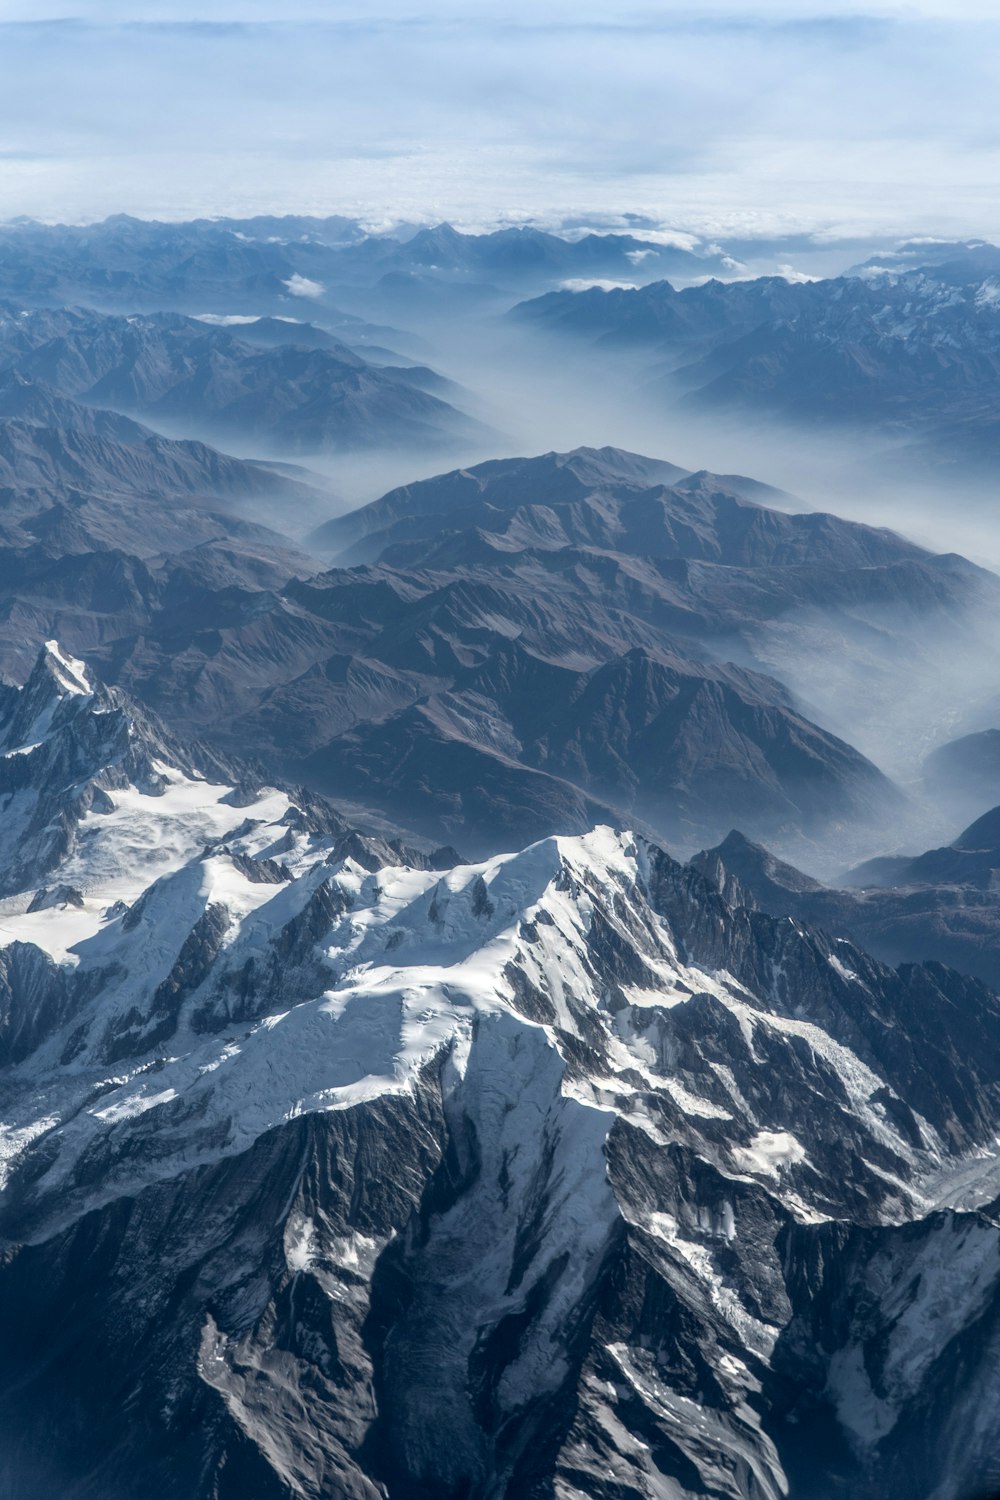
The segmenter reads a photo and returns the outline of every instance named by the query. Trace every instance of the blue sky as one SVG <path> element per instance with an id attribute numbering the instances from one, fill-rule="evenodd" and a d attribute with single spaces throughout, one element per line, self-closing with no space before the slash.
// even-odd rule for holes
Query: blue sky
<path id="1" fill-rule="evenodd" d="M 781 0 L 729 7 L 716 0 L 685 7 L 662 0 L 598 6 L 590 0 L 510 0 L 505 4 L 320 3 L 316 0 L 216 0 L 200 7 L 181 1 L 0 0 L 0 213 L 81 219 L 121 210 L 165 216 L 262 211 L 355 212 L 376 221 L 448 217 L 467 223 L 583 215 L 604 223 L 629 210 L 707 235 L 782 231 L 1000 234 L 993 187 L 1000 175 L 1000 129 L 993 103 L 1000 86 L 1000 31 L 995 3 L 875 0 L 852 9 Z"/>

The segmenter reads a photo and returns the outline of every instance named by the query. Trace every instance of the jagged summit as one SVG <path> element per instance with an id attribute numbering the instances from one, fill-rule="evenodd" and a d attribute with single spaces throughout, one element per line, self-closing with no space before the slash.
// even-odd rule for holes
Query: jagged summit
<path id="1" fill-rule="evenodd" d="M 62 652 L 56 641 L 47 641 L 42 648 L 30 676 L 23 689 L 9 700 L 4 718 L 0 723 L 0 746 L 4 754 L 23 753 L 42 741 L 48 733 L 57 731 L 59 727 L 57 710 L 79 698 L 93 698 L 94 686 L 84 663 Z"/>
<path id="2" fill-rule="evenodd" d="M 760 844 L 750 840 L 738 830 L 732 830 L 715 849 L 699 852 L 690 863 L 715 885 L 731 904 L 749 905 L 780 913 L 784 911 L 790 896 L 825 890 L 820 882 L 777 857 Z"/>
<path id="3" fill-rule="evenodd" d="M 94 692 L 94 685 L 84 663 L 68 655 L 61 650 L 57 641 L 51 640 L 45 642 L 39 657 L 38 668 L 47 671 L 58 684 L 66 696 L 88 696 Z"/>
<path id="4" fill-rule="evenodd" d="M 54 869 L 64 866 L 93 828 L 94 820 L 115 811 L 114 794 L 158 799 L 167 790 L 170 777 L 190 779 L 199 775 L 190 751 L 182 747 L 155 718 L 120 691 L 100 684 L 82 661 L 70 656 L 53 639 L 44 645 L 23 688 L 6 690 L 0 717 L 0 894 L 12 897 L 42 884 Z M 217 758 L 203 749 L 200 760 L 207 767 L 218 767 Z"/>

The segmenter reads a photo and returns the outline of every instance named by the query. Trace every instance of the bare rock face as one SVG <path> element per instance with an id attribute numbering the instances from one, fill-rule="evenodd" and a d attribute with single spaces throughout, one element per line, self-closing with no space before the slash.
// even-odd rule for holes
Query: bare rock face
<path id="1" fill-rule="evenodd" d="M 728 900 L 799 920 L 855 942 L 887 963 L 898 964 L 934 959 L 995 987 L 1000 983 L 1000 813 L 995 808 L 957 836 L 953 843 L 915 856 L 879 856 L 843 874 L 838 885 L 827 886 L 780 860 L 763 847 L 734 830 L 715 848 L 701 852 L 690 861 Z"/>
<path id="2" fill-rule="evenodd" d="M 25 786 L 36 800 L 59 793 L 63 768 L 99 784 L 100 806 L 73 801 L 66 849 L 47 852 L 44 888 L 75 899 L 36 900 L 40 879 L 4 897 L 0 911 L 0 1168 L 0 1448 L 5 1491 L 20 1500 L 58 1494 L 73 1500 L 315 1500 L 332 1495 L 368 1500 L 723 1497 L 727 1500 L 974 1495 L 1000 1438 L 996 1385 L 1000 1264 L 1000 999 L 938 963 L 889 969 L 855 946 L 748 901 L 735 878 L 678 864 L 651 841 L 605 827 L 468 865 L 349 832 L 284 791 L 199 772 L 53 646 L 29 685 L 6 701 L 9 757 L 41 757 Z"/>

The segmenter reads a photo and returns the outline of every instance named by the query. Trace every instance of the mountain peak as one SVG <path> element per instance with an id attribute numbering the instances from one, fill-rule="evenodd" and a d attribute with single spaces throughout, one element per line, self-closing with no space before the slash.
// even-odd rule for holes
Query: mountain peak
<path id="1" fill-rule="evenodd" d="M 27 1362 L 47 1421 L 73 1392 L 94 1452 L 125 1462 L 120 1431 L 99 1428 L 105 1379 L 135 1367 L 145 1382 L 132 1402 L 146 1445 L 127 1454 L 134 1492 L 165 1494 L 156 1465 L 165 1449 L 193 1500 L 220 1494 L 205 1459 L 251 1452 L 262 1495 L 283 1489 L 273 1457 L 286 1433 L 302 1450 L 300 1494 L 329 1492 L 327 1452 L 336 1449 L 339 1493 L 373 1494 L 383 1478 L 371 1451 L 398 1453 L 392 1493 L 473 1493 L 497 1424 L 607 1472 L 606 1434 L 638 1428 L 651 1439 L 615 1450 L 620 1493 L 661 1496 L 673 1470 L 692 1475 L 683 1494 L 749 1495 L 728 1479 L 754 1465 L 761 1500 L 788 1494 L 803 1427 L 812 1444 L 831 1429 L 817 1390 L 850 1399 L 869 1358 L 888 1424 L 864 1430 L 855 1470 L 886 1482 L 851 1494 L 912 1494 L 912 1437 L 899 1411 L 958 1406 L 976 1432 L 994 1345 L 977 1337 L 986 1296 L 996 1297 L 999 1230 L 988 1214 L 931 1212 L 931 1204 L 995 1195 L 1000 1017 L 993 996 L 937 966 L 897 972 L 796 923 L 747 912 L 647 840 L 602 828 L 440 873 L 399 862 L 376 870 L 316 843 L 273 851 L 281 805 L 264 801 L 218 843 L 159 876 L 124 912 L 61 871 L 18 922 L 72 941 L 72 963 L 53 964 L 23 936 L 0 953 L 7 1008 L 1 1040 L 11 1060 L 4 1229 L 25 1248 L 0 1268 L 19 1360 L 4 1352 L 12 1390 Z M 117 1334 L 86 1343 L 85 1362 L 42 1362 L 36 1329 L 84 1300 L 89 1324 Z M 223 1393 L 209 1438 L 188 1449 L 189 1417 L 206 1390 Z M 495 1363 L 486 1407 L 476 1380 L 487 1339 Z M 248 1367 L 256 1372 L 254 1423 L 242 1426 Z M 123 838 L 123 819 L 101 818 L 95 842 Z M 753 1405 L 776 1382 L 795 1406 Z M 201 815 L 232 808 L 203 786 Z M 390 1428 L 420 1435 L 412 1450 L 384 1438 Z M 518 1470 L 497 1496 L 530 1493 Z M 123 1329 L 120 1286 L 132 1295 Z M 580 1412 L 582 1437 L 564 1446 Z"/>
<path id="2" fill-rule="evenodd" d="M 0 727 L 0 794 L 9 794 L 0 828 L 0 896 L 33 890 L 71 857 L 90 815 L 113 810 L 116 793 L 159 798 L 174 779 L 201 780 L 188 750 L 176 742 L 156 719 L 118 689 L 103 686 L 84 665 L 52 639 L 44 645 L 23 688 L 8 691 Z"/>
<path id="3" fill-rule="evenodd" d="M 35 672 L 44 671 L 51 676 L 65 695 L 90 695 L 94 690 L 94 684 L 85 663 L 64 651 L 56 640 L 49 640 L 44 643 L 37 660 Z"/>
<path id="4" fill-rule="evenodd" d="M 692 863 L 704 873 L 718 866 L 761 902 L 765 909 L 772 910 L 774 905 L 769 903 L 775 891 L 797 893 L 824 890 L 820 882 L 772 854 L 766 847 L 750 839 L 737 829 L 733 829 L 719 845 L 696 856 Z"/>
<path id="5" fill-rule="evenodd" d="M 36 747 L 59 725 L 63 706 L 67 701 L 92 697 L 95 689 L 84 663 L 64 652 L 55 640 L 49 640 L 41 649 L 27 681 L 11 704 L 7 722 L 0 730 L 0 750 L 6 756 L 21 754 Z"/>
<path id="6" fill-rule="evenodd" d="M 977 819 L 955 839 L 953 848 L 970 851 L 1000 850 L 1000 805 L 992 809 Z"/>

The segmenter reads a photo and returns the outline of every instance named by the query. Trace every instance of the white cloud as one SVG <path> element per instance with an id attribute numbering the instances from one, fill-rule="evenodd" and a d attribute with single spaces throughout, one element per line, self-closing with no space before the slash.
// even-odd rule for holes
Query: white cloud
<path id="1" fill-rule="evenodd" d="M 313 299 L 319 298 L 324 294 L 325 288 L 322 283 L 294 273 L 291 277 L 283 282 L 292 296 Z"/>
<path id="2" fill-rule="evenodd" d="M 196 320 L 215 326 L 225 327 L 250 325 L 261 320 L 261 315 L 242 315 L 234 314 L 230 315 L 205 313 L 193 315 Z"/>
<path id="3" fill-rule="evenodd" d="M 34 21 L 4 28 L 0 41 L 0 214 L 79 219 L 120 211 L 164 217 L 253 212 L 346 212 L 371 220 L 622 222 L 629 211 L 646 217 L 639 233 L 665 225 L 722 237 L 791 231 L 1000 235 L 1000 123 L 991 103 L 1000 91 L 1000 24 L 995 1 L 958 0 L 947 8 L 936 0 L 826 0 L 697 0 L 626 0 L 617 8 L 587 0 L 488 0 L 462 8 L 453 0 L 290 0 L 278 19 L 276 0 L 220 0 L 210 8 L 187 0 L 0 0 L 0 19 Z M 90 20 L 37 24 L 48 3 L 56 14 Z"/>
<path id="4" fill-rule="evenodd" d="M 572 292 L 582 292 L 592 290 L 599 290 L 607 292 L 615 290 L 636 290 L 636 284 L 631 282 L 606 279 L 571 278 L 560 282 L 560 289 Z"/>
<path id="5" fill-rule="evenodd" d="M 803 284 L 816 281 L 820 278 L 795 269 L 791 264 L 783 263 L 777 266 L 777 274 L 790 283 Z"/>

